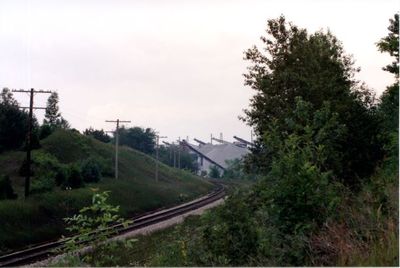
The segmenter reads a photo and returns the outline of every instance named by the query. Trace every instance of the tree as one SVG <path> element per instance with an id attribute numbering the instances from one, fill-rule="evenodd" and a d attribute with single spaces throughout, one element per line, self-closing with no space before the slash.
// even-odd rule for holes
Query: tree
<path id="1" fill-rule="evenodd" d="M 382 69 L 391 73 L 395 74 L 396 80 L 398 83 L 399 75 L 399 15 L 397 12 L 394 16 L 394 19 L 390 19 L 390 24 L 388 28 L 389 32 L 389 34 L 385 37 L 380 40 L 377 44 L 379 51 L 384 52 L 386 52 L 390 54 L 390 56 L 395 57 L 395 61 L 385 67 Z"/>
<path id="2" fill-rule="evenodd" d="M 171 144 L 167 146 L 161 145 L 160 144 L 159 153 L 159 160 L 165 164 L 174 167 L 174 152 L 175 154 L 175 167 L 177 166 L 178 158 L 178 150 L 180 150 L 180 168 L 188 170 L 195 174 L 197 174 L 198 168 L 197 157 L 196 155 L 191 153 L 186 149 L 178 145 Z"/>
<path id="3" fill-rule="evenodd" d="M 245 110 L 245 117 L 241 118 L 254 128 L 258 137 L 255 148 L 247 163 L 251 162 L 262 172 L 268 172 L 271 166 L 271 153 L 261 139 L 264 133 L 273 122 L 278 127 L 280 132 L 284 133 L 288 131 L 285 121 L 288 116 L 295 107 L 296 97 L 301 96 L 303 100 L 311 104 L 314 111 L 320 109 L 326 101 L 330 101 L 331 110 L 338 113 L 340 122 L 347 126 L 349 134 L 340 143 L 342 169 L 337 173 L 350 181 L 358 177 L 362 177 L 372 172 L 376 162 L 380 157 L 379 147 L 376 143 L 377 128 L 378 124 L 374 114 L 373 103 L 373 97 L 367 88 L 359 85 L 354 76 L 358 69 L 354 67 L 353 60 L 351 56 L 345 54 L 342 45 L 332 33 L 320 31 L 309 35 L 305 29 L 299 28 L 291 23 L 287 23 L 283 15 L 277 19 L 269 20 L 267 27 L 267 37 L 260 37 L 265 46 L 265 54 L 255 46 L 245 52 L 245 59 L 253 63 L 248 69 L 248 73 L 244 74 L 246 84 L 256 91 L 250 102 L 250 107 Z M 350 147 L 353 151 L 347 152 Z"/>
<path id="4" fill-rule="evenodd" d="M 134 149 L 138 150 L 147 154 L 151 154 L 155 151 L 156 135 L 153 129 L 149 128 L 144 129 L 139 127 L 127 128 L 123 127 L 119 129 L 119 143 L 122 145 L 126 145 Z"/>
<path id="5" fill-rule="evenodd" d="M 85 130 L 83 134 L 87 136 L 90 136 L 102 142 L 107 143 L 111 141 L 111 137 L 108 135 L 107 134 L 103 129 L 99 130 L 93 129 L 91 126 L 90 128 Z"/>
<path id="6" fill-rule="evenodd" d="M 10 179 L 9 176 L 4 175 L 0 175 L 0 200 L 7 199 L 15 199 L 17 198 L 17 194 L 15 193 L 13 187 L 12 189 L 12 184 Z"/>
<path id="7" fill-rule="evenodd" d="M 0 151 L 5 150 L 12 149 L 16 149 L 20 147 L 23 143 L 27 134 L 28 114 L 18 109 L 18 103 L 13 97 L 13 95 L 9 89 L 4 88 L 0 95 Z"/>
<path id="8" fill-rule="evenodd" d="M 56 126 L 59 128 L 63 129 L 67 130 L 65 129 L 70 129 L 70 125 L 68 121 L 63 117 L 61 115 L 61 118 L 57 119 L 56 122 Z"/>
<path id="9" fill-rule="evenodd" d="M 210 178 L 214 178 L 217 179 L 221 177 L 220 171 L 218 167 L 214 165 L 213 165 L 211 166 L 210 166 L 208 175 L 209 175 Z"/>
<path id="10" fill-rule="evenodd" d="M 386 52 L 396 59 L 395 61 L 383 68 L 385 70 L 395 75 L 395 83 L 387 88 L 383 93 L 380 99 L 379 112 L 381 120 L 381 124 L 380 128 L 382 133 L 381 138 L 385 146 L 385 152 L 393 158 L 393 162 L 398 163 L 398 139 L 399 117 L 399 14 L 395 14 L 394 19 L 390 19 L 390 25 L 388 28 L 389 32 L 387 36 L 383 38 L 377 43 L 378 49 L 382 52 Z"/>
<path id="11" fill-rule="evenodd" d="M 59 112 L 59 108 L 58 104 L 59 100 L 58 93 L 56 92 L 52 92 L 47 101 L 47 106 L 46 106 L 44 123 L 52 126 L 56 126 L 57 124 L 57 120 L 60 120 L 61 116 L 61 114 Z"/>
<path id="12" fill-rule="evenodd" d="M 18 103 L 14 98 L 12 92 L 7 88 L 3 88 L 3 89 L 0 95 L 1 99 L 1 104 L 11 106 L 18 107 Z"/>
<path id="13" fill-rule="evenodd" d="M 70 129 L 70 125 L 68 121 L 60 115 L 58 103 L 59 101 L 59 97 L 57 92 L 52 92 L 47 101 L 47 104 L 45 112 L 45 118 L 43 123 L 50 126 L 54 131 L 54 128 L 69 129 Z"/>

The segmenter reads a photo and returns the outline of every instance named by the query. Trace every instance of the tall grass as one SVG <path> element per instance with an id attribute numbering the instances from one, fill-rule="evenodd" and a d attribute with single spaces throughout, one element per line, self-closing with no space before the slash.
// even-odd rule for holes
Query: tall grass
<path id="1" fill-rule="evenodd" d="M 63 218 L 74 214 L 81 208 L 89 204 L 93 193 L 91 188 L 97 188 L 102 191 L 110 190 L 110 202 L 114 205 L 120 205 L 122 217 L 127 217 L 164 206 L 170 206 L 185 201 L 182 196 L 191 199 L 206 193 L 214 187 L 209 183 L 204 181 L 198 177 L 184 171 L 171 168 L 160 163 L 159 182 L 155 182 L 154 175 L 155 160 L 149 156 L 123 146 L 120 151 L 120 177 L 117 181 L 113 178 L 104 178 L 98 183 L 87 184 L 85 188 L 75 189 L 66 191 L 56 187 L 52 192 L 33 194 L 27 200 L 23 200 L 23 178 L 19 177 L 18 170 L 24 158 L 22 153 L 10 152 L 6 155 L 0 156 L 0 172 L 6 172 L 12 179 L 15 187 L 21 197 L 17 200 L 0 201 L 0 251 L 4 252 L 31 244 L 58 238 L 61 234 L 65 234 Z M 41 151 L 52 154 L 62 163 L 78 163 L 91 156 L 101 156 L 112 164 L 114 152 L 114 147 L 110 144 L 105 144 L 93 139 L 75 133 L 60 130 L 55 132 L 43 141 Z"/>

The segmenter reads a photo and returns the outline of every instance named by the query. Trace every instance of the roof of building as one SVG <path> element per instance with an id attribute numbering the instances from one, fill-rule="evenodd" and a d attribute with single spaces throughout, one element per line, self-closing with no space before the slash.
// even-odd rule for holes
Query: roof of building
<path id="1" fill-rule="evenodd" d="M 218 144 L 214 145 L 209 143 L 201 146 L 190 145 L 200 152 L 220 165 L 225 168 L 228 166 L 225 160 L 231 160 L 241 158 L 245 155 L 249 153 L 249 150 L 246 148 L 238 146 L 232 143 L 228 143 Z"/>

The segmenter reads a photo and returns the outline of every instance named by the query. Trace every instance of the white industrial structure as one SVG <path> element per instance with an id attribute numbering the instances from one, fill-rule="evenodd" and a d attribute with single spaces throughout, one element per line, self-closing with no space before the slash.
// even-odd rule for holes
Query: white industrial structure
<path id="1" fill-rule="evenodd" d="M 227 160 L 241 159 L 250 152 L 247 146 L 252 146 L 252 143 L 244 140 L 235 136 L 233 137 L 239 141 L 235 142 L 230 142 L 223 140 L 221 134 L 220 139 L 218 139 L 211 137 L 211 143 L 206 143 L 197 139 L 193 139 L 199 144 L 195 145 L 189 143 L 185 140 L 183 140 L 182 145 L 189 149 L 193 153 L 197 155 L 199 171 L 198 170 L 199 174 L 207 174 L 212 166 L 218 167 L 221 175 L 228 166 Z M 219 144 L 212 144 L 212 141 L 217 141 Z"/>

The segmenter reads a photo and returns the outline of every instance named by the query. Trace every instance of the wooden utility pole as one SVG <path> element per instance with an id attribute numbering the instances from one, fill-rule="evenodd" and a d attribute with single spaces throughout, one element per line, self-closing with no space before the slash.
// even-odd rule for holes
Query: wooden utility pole
<path id="1" fill-rule="evenodd" d="M 157 133 L 156 135 L 156 166 L 155 179 L 158 183 L 158 177 L 159 161 L 159 139 L 162 138 L 168 138 L 165 136 L 159 136 Z"/>
<path id="2" fill-rule="evenodd" d="M 177 146 L 178 152 L 178 157 L 177 161 L 178 159 L 177 166 L 179 170 L 181 167 L 181 160 L 180 162 L 181 158 L 181 150 L 180 152 L 181 145 L 181 141 L 180 136 L 177 141 L 178 141 L 178 148 Z"/>
<path id="3" fill-rule="evenodd" d="M 171 143 L 173 144 L 173 165 L 175 169 L 176 167 L 176 148 L 174 144 L 175 143 Z"/>
<path id="4" fill-rule="evenodd" d="M 27 164 L 27 168 L 26 172 L 27 172 L 25 179 L 25 200 L 29 195 L 30 187 L 31 165 L 31 145 L 32 141 L 33 117 L 33 109 L 47 109 L 44 107 L 33 107 L 34 99 L 34 94 L 37 93 L 53 93 L 50 91 L 39 90 L 35 90 L 32 88 L 29 90 L 12 90 L 12 92 L 25 93 L 30 93 L 30 103 L 29 107 L 19 107 L 24 109 L 29 108 L 28 130 L 28 131 L 26 139 L 26 147 L 27 153 L 26 158 Z"/>
<path id="5" fill-rule="evenodd" d="M 118 119 L 116 120 L 107 120 L 104 122 L 115 123 L 116 123 L 116 129 L 114 133 L 115 139 L 115 179 L 118 179 L 118 155 L 119 137 L 119 123 L 129 123 L 132 121 L 123 121 Z"/>

